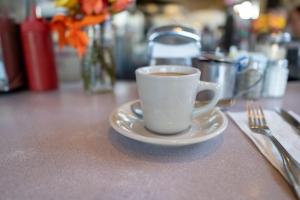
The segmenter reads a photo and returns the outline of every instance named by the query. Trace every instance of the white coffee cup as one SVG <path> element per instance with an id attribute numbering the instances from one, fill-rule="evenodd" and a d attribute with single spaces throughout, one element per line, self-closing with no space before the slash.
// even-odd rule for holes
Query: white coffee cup
<path id="1" fill-rule="evenodd" d="M 146 128 L 156 133 L 165 134 L 174 134 L 179 133 L 189 128 L 191 120 L 201 115 L 215 106 L 219 99 L 221 93 L 219 85 L 215 83 L 199 81 L 201 72 L 197 69 L 192 67 L 167 65 L 165 66 L 155 66 L 143 67 L 136 70 L 136 77 L 138 88 L 138 92 L 143 113 L 144 124 Z M 196 94 L 203 90 L 210 90 L 214 92 L 214 96 L 210 103 L 200 107 L 194 108 L 194 105 Z M 165 76 L 169 73 L 177 73 L 172 75 Z M 179 75 L 180 72 L 186 75 Z M 159 75 L 153 75 L 159 73 Z"/>

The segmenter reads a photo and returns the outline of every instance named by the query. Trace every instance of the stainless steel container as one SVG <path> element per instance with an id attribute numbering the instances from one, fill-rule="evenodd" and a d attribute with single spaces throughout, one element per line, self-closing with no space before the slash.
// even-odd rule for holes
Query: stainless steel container
<path id="1" fill-rule="evenodd" d="M 201 47 L 199 34 L 193 27 L 182 25 L 168 25 L 164 26 L 158 26 L 152 27 L 149 31 L 147 35 L 148 41 L 148 50 L 149 64 L 150 66 L 157 65 L 176 65 L 191 66 L 192 64 L 191 58 L 200 56 L 200 51 Z"/>
<path id="2" fill-rule="evenodd" d="M 220 99 L 225 99 L 234 97 L 235 85 L 237 71 L 238 65 L 234 62 L 224 57 L 220 56 L 210 53 L 202 53 L 200 57 L 193 59 L 193 65 L 201 71 L 201 78 L 200 76 L 201 81 L 205 81 L 218 83 L 221 88 L 221 94 Z M 212 91 L 201 91 L 197 96 L 197 100 L 204 101 L 212 99 L 213 95 Z"/>

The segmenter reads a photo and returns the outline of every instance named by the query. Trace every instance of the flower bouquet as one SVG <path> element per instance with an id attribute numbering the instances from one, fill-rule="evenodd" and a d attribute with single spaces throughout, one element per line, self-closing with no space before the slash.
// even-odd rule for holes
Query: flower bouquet
<path id="1" fill-rule="evenodd" d="M 112 89 L 115 81 L 115 67 L 113 47 L 114 46 L 113 27 L 110 21 L 110 15 L 125 10 L 132 1 L 130 0 L 56 0 L 56 7 L 65 7 L 67 10 L 67 14 L 59 14 L 54 16 L 50 23 L 52 31 L 57 31 L 59 40 L 58 41 L 60 49 L 68 44 L 77 49 L 78 55 L 81 60 L 81 72 L 84 85 L 84 89 L 88 92 L 100 92 L 110 90 Z"/>
<path id="2" fill-rule="evenodd" d="M 286 21 L 283 17 L 274 15 L 275 14 L 262 14 L 257 19 L 252 21 L 252 25 L 251 26 L 252 32 L 257 33 L 268 33 L 281 31 L 285 28 L 286 22 Z"/>

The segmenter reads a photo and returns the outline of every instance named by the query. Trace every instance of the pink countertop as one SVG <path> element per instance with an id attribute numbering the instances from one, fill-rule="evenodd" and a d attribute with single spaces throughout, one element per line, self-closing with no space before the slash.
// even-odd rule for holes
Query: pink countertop
<path id="1" fill-rule="evenodd" d="M 149 199 L 244 199 L 296 199 L 290 187 L 285 180 L 241 131 L 228 116 L 229 123 L 228 128 L 220 135 L 210 140 L 194 145 L 182 147 L 160 147 L 146 144 L 126 138 L 111 128 L 108 118 L 111 112 L 119 105 L 138 98 L 136 84 L 132 82 L 118 82 L 114 92 L 89 96 L 84 93 L 80 84 L 62 84 L 59 90 L 42 93 L 35 93 L 24 91 L 7 94 L 0 94 L 0 199 Z M 289 84 L 285 97 L 281 99 L 262 99 L 266 109 L 281 106 L 300 114 L 300 82 Z M 245 100 L 240 99 L 230 111 L 245 111 Z"/>

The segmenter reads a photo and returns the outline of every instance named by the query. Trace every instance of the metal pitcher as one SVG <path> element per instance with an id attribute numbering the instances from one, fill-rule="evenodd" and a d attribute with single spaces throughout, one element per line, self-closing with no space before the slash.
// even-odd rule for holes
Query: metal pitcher
<path id="1" fill-rule="evenodd" d="M 263 73 L 257 69 L 258 75 L 258 80 L 257 80 L 241 90 L 236 91 L 236 80 L 249 70 L 238 71 L 238 63 L 221 56 L 211 53 L 202 53 L 200 57 L 192 60 L 194 67 L 198 68 L 201 72 L 201 80 L 203 81 L 214 82 L 219 84 L 221 88 L 221 94 L 220 99 L 237 98 L 250 91 L 257 85 L 262 82 L 263 77 Z M 197 100 L 204 101 L 211 100 L 214 94 L 210 91 L 201 91 L 197 96 Z"/>
<path id="2" fill-rule="evenodd" d="M 199 56 L 201 47 L 199 34 L 193 27 L 182 25 L 166 25 L 164 26 L 155 26 L 150 29 L 147 35 L 148 41 L 148 52 L 149 64 L 150 66 L 157 65 L 173 65 L 192 66 L 192 58 Z"/>

